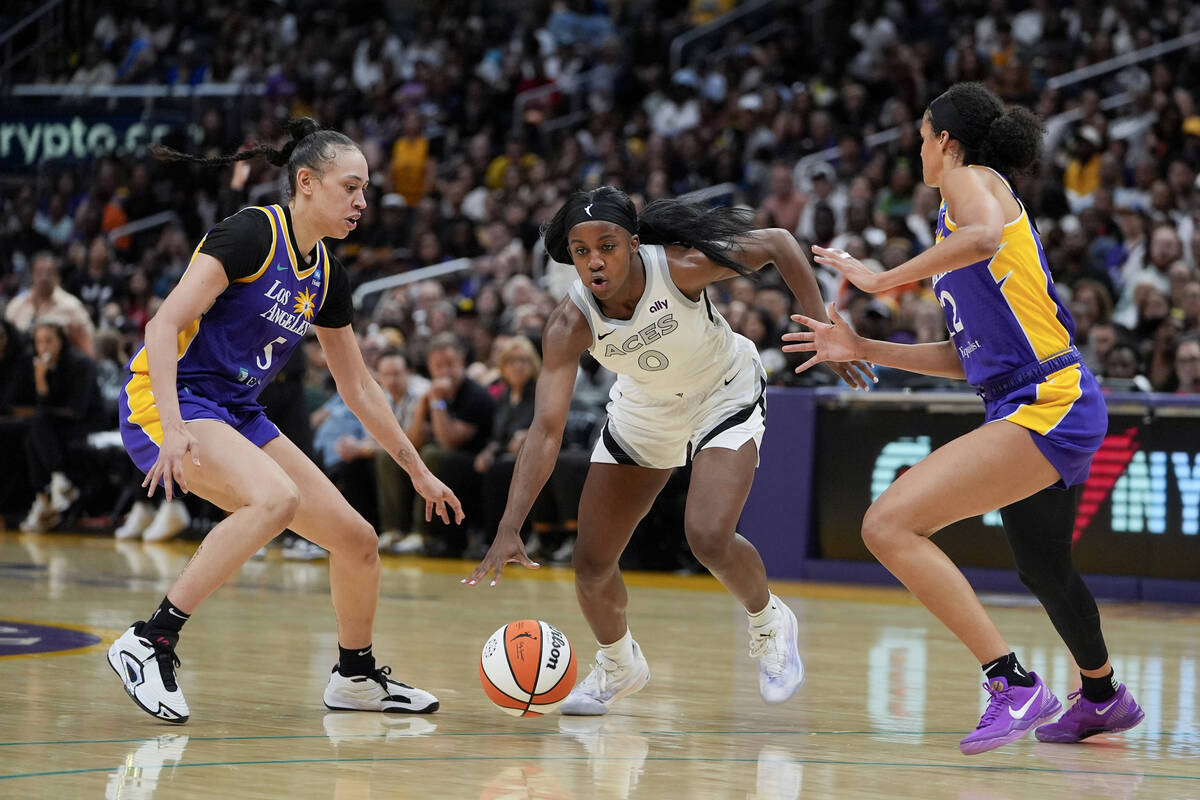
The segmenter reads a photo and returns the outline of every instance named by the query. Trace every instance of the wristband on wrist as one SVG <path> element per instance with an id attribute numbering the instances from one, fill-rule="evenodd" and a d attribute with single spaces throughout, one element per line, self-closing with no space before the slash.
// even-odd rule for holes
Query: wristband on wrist
<path id="1" fill-rule="evenodd" d="M 433 409 L 446 410 L 447 406 L 447 402 L 443 399 L 435 399 L 431 402 L 431 406 Z"/>

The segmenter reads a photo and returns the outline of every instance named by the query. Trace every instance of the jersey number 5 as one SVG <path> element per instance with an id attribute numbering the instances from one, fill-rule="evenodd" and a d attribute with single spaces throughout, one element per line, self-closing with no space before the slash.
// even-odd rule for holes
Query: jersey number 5
<path id="1" fill-rule="evenodd" d="M 283 337 L 278 337 L 265 345 L 262 355 L 256 358 L 256 363 L 260 370 L 265 370 L 269 369 L 273 361 L 273 347 L 277 344 L 287 344 L 287 339 Z"/>

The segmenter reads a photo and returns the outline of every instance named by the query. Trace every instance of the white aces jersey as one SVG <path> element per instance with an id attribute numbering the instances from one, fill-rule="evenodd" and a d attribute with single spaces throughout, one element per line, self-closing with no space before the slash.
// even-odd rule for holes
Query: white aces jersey
<path id="1" fill-rule="evenodd" d="M 638 250 L 645 266 L 646 284 L 633 316 L 627 320 L 607 318 L 600 310 L 592 293 L 577 278 L 570 287 L 569 295 L 588 321 L 593 337 L 589 351 L 601 365 L 619 375 L 612 393 L 615 398 L 619 392 L 650 400 L 696 399 L 722 387 L 743 364 L 747 353 L 757 355 L 753 343 L 734 332 L 704 294 L 699 301 L 692 301 L 679 290 L 670 276 L 665 249 L 660 245 L 641 245 Z"/>

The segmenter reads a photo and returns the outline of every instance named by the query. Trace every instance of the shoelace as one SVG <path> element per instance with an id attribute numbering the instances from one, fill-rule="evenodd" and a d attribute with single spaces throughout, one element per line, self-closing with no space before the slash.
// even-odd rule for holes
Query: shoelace
<path id="1" fill-rule="evenodd" d="M 761 658 L 766 666 L 767 673 L 773 676 L 778 676 L 784 672 L 786 665 L 786 657 L 778 640 L 779 628 L 774 626 L 764 631 L 756 631 L 751 628 L 749 655 L 753 658 Z"/>
<path id="2" fill-rule="evenodd" d="M 392 671 L 390 665 L 385 665 L 378 668 L 367 677 L 378 683 L 384 689 L 385 693 L 390 694 L 388 687 L 388 677 Z"/>
<path id="3" fill-rule="evenodd" d="M 392 670 L 389 665 L 385 665 L 378 668 L 372 673 L 368 677 L 379 684 L 390 697 L 391 693 L 388 682 L 395 683 L 399 686 L 409 689 L 414 688 L 406 684 L 389 679 Z"/>
<path id="4" fill-rule="evenodd" d="M 592 670 L 585 682 L 595 682 L 598 694 L 603 695 L 606 691 L 608 683 L 620 668 L 619 664 L 602 652 L 598 652 L 595 661 L 592 666 Z"/>
<path id="5" fill-rule="evenodd" d="M 977 730 L 995 721 L 1001 710 L 1013 704 L 1014 696 L 1010 689 L 1007 689 L 1002 692 L 994 690 L 988 683 L 982 685 L 991 695 L 988 707 L 984 712 L 978 725 Z"/>
<path id="6" fill-rule="evenodd" d="M 174 670 L 181 666 L 181 662 L 175 653 L 174 646 L 162 637 L 158 637 L 151 643 L 155 651 L 155 658 L 159 667 L 159 672 L 165 688 L 169 691 L 176 691 L 178 687 Z"/>
<path id="7" fill-rule="evenodd" d="M 1067 714 L 1082 713 L 1083 706 L 1080 702 L 1076 702 L 1068 709 Z M 1067 701 L 1074 701 L 1081 697 L 1082 689 L 1070 693 L 1067 697 Z"/>

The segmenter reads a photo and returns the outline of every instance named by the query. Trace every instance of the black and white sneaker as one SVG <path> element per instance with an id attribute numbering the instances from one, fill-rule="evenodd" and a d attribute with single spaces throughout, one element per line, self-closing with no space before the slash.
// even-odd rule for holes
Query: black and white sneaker
<path id="1" fill-rule="evenodd" d="M 181 664 L 174 651 L 174 647 L 164 636 L 153 642 L 141 635 L 146 623 L 138 620 L 111 645 L 108 651 L 108 663 L 121 679 L 125 690 L 138 707 L 159 719 L 179 725 L 189 720 L 189 709 L 175 678 L 175 668 Z"/>
<path id="2" fill-rule="evenodd" d="M 331 710 L 354 710 L 409 713 L 432 713 L 438 709 L 439 703 L 436 697 L 425 691 L 390 679 L 391 668 L 387 666 L 380 667 L 368 676 L 343 676 L 335 665 L 324 693 L 324 704 Z"/>

